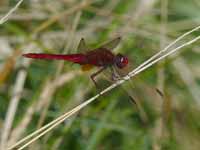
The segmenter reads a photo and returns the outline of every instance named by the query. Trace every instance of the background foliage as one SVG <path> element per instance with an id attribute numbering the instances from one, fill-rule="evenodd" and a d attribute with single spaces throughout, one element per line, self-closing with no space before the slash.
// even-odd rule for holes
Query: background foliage
<path id="1" fill-rule="evenodd" d="M 0 124 L 1 148 L 4 149 L 6 145 L 11 145 L 23 137 L 94 95 L 97 91 L 91 81 L 89 76 L 95 69 L 90 72 L 84 73 L 80 71 L 80 66 L 66 62 L 56 61 L 30 60 L 23 58 L 20 54 L 30 52 L 61 53 L 76 53 L 79 40 L 84 37 L 91 48 L 98 47 L 102 43 L 118 36 L 122 36 L 122 41 L 116 51 L 127 55 L 131 62 L 130 68 L 134 68 L 164 47 L 171 41 L 188 30 L 198 25 L 200 21 L 200 0 L 176 0 L 172 1 L 164 0 L 73 0 L 62 0 L 58 1 L 46 0 L 42 1 L 36 0 L 26 0 L 10 17 L 6 23 L 0 26 Z M 139 103 L 139 107 L 130 103 L 130 97 L 119 87 L 100 98 L 51 132 L 47 134 L 28 148 L 32 150 L 37 149 L 82 150 L 135 150 L 159 149 L 194 150 L 200 149 L 200 91 L 200 78 L 199 62 L 200 53 L 198 41 L 175 55 L 169 57 L 165 60 L 133 78 L 131 83 L 125 83 L 124 88 L 130 92 Z M 11 8 L 16 4 L 17 0 L 0 0 L 0 18 Z M 97 80 L 103 90 L 109 83 L 101 75 Z M 189 35 L 189 40 L 200 34 Z M 159 95 L 156 89 L 162 91 L 163 96 Z"/>

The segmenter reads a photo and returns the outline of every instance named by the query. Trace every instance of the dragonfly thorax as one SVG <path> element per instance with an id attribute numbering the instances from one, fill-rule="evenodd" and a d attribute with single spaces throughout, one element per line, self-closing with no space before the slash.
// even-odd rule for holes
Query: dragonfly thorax
<path id="1" fill-rule="evenodd" d="M 117 67 L 121 69 L 127 66 L 128 64 L 128 58 L 125 56 L 119 53 L 119 54 L 116 55 L 114 60 Z"/>

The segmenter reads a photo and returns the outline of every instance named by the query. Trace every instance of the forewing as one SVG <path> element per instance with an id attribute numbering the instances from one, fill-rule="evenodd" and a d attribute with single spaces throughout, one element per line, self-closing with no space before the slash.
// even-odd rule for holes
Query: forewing
<path id="1" fill-rule="evenodd" d="M 109 50 L 112 50 L 117 47 L 117 46 L 121 40 L 121 37 L 118 37 L 114 39 L 108 42 L 107 42 L 101 46 L 99 47 L 105 48 Z"/>
<path id="2" fill-rule="evenodd" d="M 136 91 L 138 91 L 134 89 L 136 89 L 134 84 L 133 83 L 131 78 L 130 80 L 125 83 L 127 84 L 122 84 L 122 86 L 121 87 L 128 96 L 130 101 L 135 105 L 138 110 L 138 112 L 143 122 L 147 122 L 148 119 L 147 116 L 146 112 L 145 112 L 143 107 L 142 106 L 141 102 L 140 102 Z M 113 71 L 114 71 L 116 75 L 114 75 L 120 77 L 117 79 L 119 79 L 126 75 L 132 70 L 130 66 L 128 66 L 122 69 L 119 69 L 115 66 L 114 65 Z"/>
<path id="3" fill-rule="evenodd" d="M 83 53 L 87 51 L 88 49 L 88 48 L 85 42 L 84 38 L 81 38 L 81 39 L 78 45 L 78 48 L 77 48 L 80 53 Z"/>

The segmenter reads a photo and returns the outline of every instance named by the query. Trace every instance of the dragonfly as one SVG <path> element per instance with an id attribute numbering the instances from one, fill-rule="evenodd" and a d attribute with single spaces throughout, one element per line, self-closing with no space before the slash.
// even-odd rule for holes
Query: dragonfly
<path id="1" fill-rule="evenodd" d="M 77 50 L 81 52 L 80 53 L 68 54 L 57 54 L 37 53 L 29 53 L 23 54 L 24 57 L 29 58 L 36 59 L 57 60 L 62 60 L 74 63 L 81 65 L 81 69 L 84 71 L 87 71 L 93 68 L 93 67 L 97 67 L 98 69 L 97 71 L 93 73 L 90 77 L 98 90 L 100 88 L 99 87 L 95 79 L 99 74 L 108 68 L 109 68 L 112 73 L 112 77 L 110 81 L 114 81 L 120 79 L 122 75 L 123 74 L 127 72 L 126 68 L 128 68 L 129 61 L 128 57 L 120 53 L 116 54 L 114 54 L 113 50 L 117 47 L 121 40 L 121 37 L 117 37 L 103 44 L 97 48 L 94 49 L 88 48 L 83 37 L 79 42 Z M 141 106 L 140 102 L 133 98 L 132 94 L 133 93 L 123 88 L 128 95 L 129 95 L 131 102 L 137 106 L 139 111 L 139 114 L 141 114 L 141 118 L 146 118 L 146 115 L 144 111 Z"/>
<path id="2" fill-rule="evenodd" d="M 89 70 L 94 67 L 100 68 L 97 71 L 92 74 L 91 74 L 90 78 L 91 78 L 96 87 L 98 87 L 97 83 L 95 79 L 101 72 L 108 68 L 110 68 L 112 72 L 112 80 L 116 80 L 119 76 L 115 73 L 114 68 L 120 69 L 124 69 L 128 64 L 129 62 L 128 57 L 120 53 L 116 54 L 113 53 L 113 50 L 117 47 L 121 40 L 121 37 L 117 37 L 110 41 L 103 44 L 97 48 L 93 49 L 88 49 L 86 44 L 84 38 L 81 39 L 79 43 L 77 48 L 80 52 L 81 53 L 67 54 L 57 54 L 37 53 L 31 53 L 23 54 L 24 57 L 29 58 L 38 59 L 57 60 L 63 60 L 81 65 L 82 70 L 85 71 Z"/>

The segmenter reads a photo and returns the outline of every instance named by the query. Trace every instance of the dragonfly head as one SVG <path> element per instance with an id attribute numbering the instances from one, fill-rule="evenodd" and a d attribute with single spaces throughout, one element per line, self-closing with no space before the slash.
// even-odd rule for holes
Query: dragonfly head
<path id="1" fill-rule="evenodd" d="M 127 57 L 122 55 L 122 53 L 121 55 L 120 53 L 116 55 L 115 59 L 115 63 L 117 67 L 121 69 L 127 66 L 128 64 L 128 58 Z"/>

